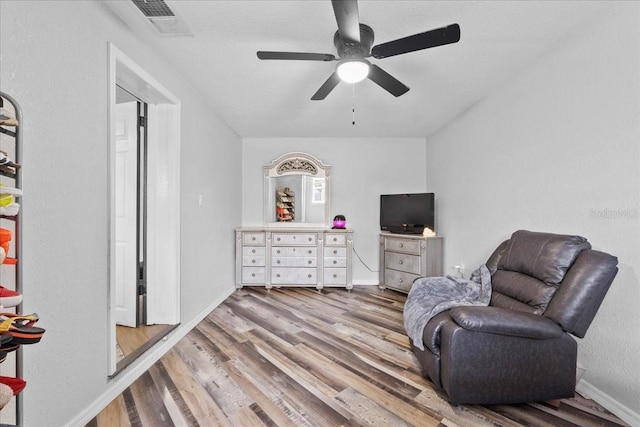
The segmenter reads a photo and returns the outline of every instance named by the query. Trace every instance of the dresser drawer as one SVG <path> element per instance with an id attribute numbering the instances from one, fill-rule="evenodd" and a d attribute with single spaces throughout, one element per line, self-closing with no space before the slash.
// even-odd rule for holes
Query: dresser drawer
<path id="1" fill-rule="evenodd" d="M 335 258 L 333 257 L 327 257 L 329 258 L 324 258 L 324 266 L 327 267 L 346 267 L 346 258 L 344 257 Z"/>
<path id="2" fill-rule="evenodd" d="M 317 268 L 299 268 L 297 269 L 272 267 L 271 282 L 273 284 L 317 284 Z"/>
<path id="3" fill-rule="evenodd" d="M 317 235 L 314 233 L 273 233 L 272 240 L 272 246 L 281 246 L 304 245 L 317 245 Z"/>
<path id="4" fill-rule="evenodd" d="M 385 257 L 385 268 L 392 269 L 404 272 L 412 273 L 418 275 L 420 274 L 420 257 L 416 255 L 411 255 L 400 253 L 390 252 L 386 252 Z"/>
<path id="5" fill-rule="evenodd" d="M 275 267 L 317 267 L 317 257 L 273 257 L 272 260 L 272 265 Z"/>
<path id="6" fill-rule="evenodd" d="M 345 246 L 346 244 L 346 235 L 342 234 L 327 233 L 326 235 L 325 233 L 325 245 L 328 246 Z"/>
<path id="7" fill-rule="evenodd" d="M 271 251 L 272 257 L 317 257 L 317 247 L 272 247 Z"/>
<path id="8" fill-rule="evenodd" d="M 421 276 L 416 274 L 412 274 L 400 271 L 389 269 L 385 269 L 385 286 L 394 288 L 402 290 L 406 292 L 410 290 L 414 280 Z"/>
<path id="9" fill-rule="evenodd" d="M 389 251 L 400 252 L 410 254 L 420 255 L 420 240 L 399 239 L 389 238 L 385 238 L 385 250 Z"/>
<path id="10" fill-rule="evenodd" d="M 245 232 L 242 237 L 243 245 L 248 246 L 265 246 L 265 233 L 258 232 L 254 233 L 249 232 Z"/>
<path id="11" fill-rule="evenodd" d="M 325 247 L 323 251 L 323 254 L 325 258 L 332 257 L 346 257 L 346 248 L 342 247 Z"/>
<path id="12" fill-rule="evenodd" d="M 242 284 L 265 284 L 265 267 L 242 267 Z"/>
<path id="13" fill-rule="evenodd" d="M 243 247 L 242 250 L 243 254 L 242 266 L 266 266 L 265 247 Z"/>
<path id="14" fill-rule="evenodd" d="M 346 285 L 346 268 L 324 268 L 324 285 Z"/>

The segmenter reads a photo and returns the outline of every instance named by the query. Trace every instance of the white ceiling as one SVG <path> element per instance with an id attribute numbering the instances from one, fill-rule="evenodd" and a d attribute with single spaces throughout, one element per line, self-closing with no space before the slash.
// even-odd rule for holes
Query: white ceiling
<path id="1" fill-rule="evenodd" d="M 310 101 L 311 97 L 333 71 L 337 62 L 291 61 L 260 61 L 255 54 L 257 50 L 328 53 L 337 55 L 332 40 L 337 27 L 330 0 L 249 1 L 167 0 L 167 4 L 190 29 L 194 36 L 176 37 L 159 35 L 137 8 L 129 1 L 109 2 L 109 7 L 139 36 L 172 62 L 228 124 L 242 137 L 335 137 L 370 136 L 425 137 L 443 126 L 556 46 L 588 29 L 607 6 L 607 1 L 402 1 L 360 0 L 359 5 L 360 22 L 371 26 L 375 32 L 374 45 L 455 23 L 461 26 L 461 39 L 458 43 L 379 60 L 370 60 L 411 88 L 407 94 L 396 98 L 369 80 L 353 85 L 341 83 L 322 101 Z M 352 125 L 352 106 L 355 102 L 356 125 Z"/>

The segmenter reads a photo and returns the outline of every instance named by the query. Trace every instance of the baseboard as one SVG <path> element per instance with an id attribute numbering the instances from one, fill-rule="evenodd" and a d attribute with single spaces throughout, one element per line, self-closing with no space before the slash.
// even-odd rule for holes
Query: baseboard
<path id="1" fill-rule="evenodd" d="M 602 406 L 633 427 L 640 427 L 640 415 L 616 400 L 591 384 L 584 380 L 580 380 L 576 387 L 576 391 L 582 395 L 591 399 L 592 399 Z"/>
<path id="2" fill-rule="evenodd" d="M 183 323 L 177 328 L 172 331 L 162 340 L 157 343 L 134 362 L 114 378 L 109 380 L 108 387 L 97 399 L 84 410 L 75 416 L 67 425 L 72 426 L 83 427 L 95 417 L 112 401 L 118 396 L 145 372 L 186 335 L 201 321 L 237 289 L 233 286 L 195 317 L 187 323 Z"/>

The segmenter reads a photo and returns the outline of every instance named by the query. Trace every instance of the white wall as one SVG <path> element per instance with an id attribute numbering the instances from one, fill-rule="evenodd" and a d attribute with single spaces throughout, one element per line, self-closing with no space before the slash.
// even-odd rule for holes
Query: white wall
<path id="1" fill-rule="evenodd" d="M 208 109 L 201 98 L 161 55 L 138 41 L 100 2 L 70 1 L 47 1 L 31 2 L 2 0 L 0 4 L 0 36 L 2 51 L 0 70 L 1 88 L 19 101 L 24 113 L 24 172 L 23 223 L 24 312 L 37 312 L 41 319 L 39 324 L 48 330 L 41 342 L 24 348 L 24 426 L 64 426 L 108 391 L 121 384 L 107 379 L 107 253 L 108 245 L 107 212 L 107 102 L 107 41 L 112 42 L 182 101 L 181 206 L 181 311 L 183 324 L 187 323 L 233 286 L 233 226 L 241 215 L 240 201 L 237 196 L 241 190 L 241 140 Z M 197 203 L 199 193 L 205 197 L 201 209 Z"/>
<path id="2" fill-rule="evenodd" d="M 241 226 L 263 226 L 263 166 L 283 154 L 296 151 L 307 152 L 331 166 L 331 218 L 339 213 L 347 218 L 347 227 L 354 229 L 354 247 L 368 268 L 354 255 L 353 260 L 353 284 L 378 284 L 379 228 L 379 195 L 387 193 L 425 192 L 426 172 L 424 165 L 425 141 L 421 138 L 244 138 L 243 143 L 243 175 L 242 190 L 243 212 Z"/>
<path id="3" fill-rule="evenodd" d="M 445 269 L 459 262 L 466 264 L 468 273 L 483 262 L 500 242 L 518 228 L 587 236 L 594 248 L 615 254 L 619 259 L 619 273 L 585 338 L 579 342 L 579 362 L 587 369 L 583 380 L 613 400 L 619 414 L 628 411 L 636 418 L 640 412 L 640 335 L 637 330 L 640 323 L 640 209 L 638 185 L 640 178 L 640 2 L 613 2 L 608 13 L 587 27 L 573 39 L 559 44 L 557 48 L 441 131 L 427 139 L 427 180 L 429 188 L 439 195 L 438 229 L 445 237 Z"/>

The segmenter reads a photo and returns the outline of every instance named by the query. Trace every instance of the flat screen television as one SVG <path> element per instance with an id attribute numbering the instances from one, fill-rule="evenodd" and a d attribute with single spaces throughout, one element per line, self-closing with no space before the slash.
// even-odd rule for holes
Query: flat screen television
<path id="1" fill-rule="evenodd" d="M 426 226 L 434 230 L 434 193 L 412 193 L 410 194 L 389 194 L 380 196 L 380 226 L 381 230 L 393 233 L 408 234 L 421 234 Z"/>

